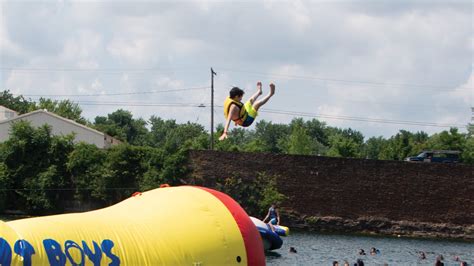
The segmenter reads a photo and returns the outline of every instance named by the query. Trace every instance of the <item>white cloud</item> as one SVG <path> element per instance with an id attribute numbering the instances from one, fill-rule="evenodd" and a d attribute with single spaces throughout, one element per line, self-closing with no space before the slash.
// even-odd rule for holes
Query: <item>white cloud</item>
<path id="1" fill-rule="evenodd" d="M 449 92 L 449 96 L 451 97 L 453 101 L 459 101 L 465 104 L 465 106 L 470 105 L 470 106 L 474 106 L 474 73 L 471 73 L 471 74 L 466 82 L 453 90 Z"/>
<path id="2" fill-rule="evenodd" d="M 320 105 L 317 109 L 319 114 L 323 116 L 328 116 L 324 118 L 321 119 L 327 121 L 327 120 L 331 121 L 331 125 L 333 126 L 337 126 L 342 127 L 340 126 L 344 125 L 344 121 L 336 118 L 343 116 L 346 112 L 342 106 L 338 106 L 323 104 L 324 105 Z M 333 116 L 333 119 L 329 118 Z"/>
<path id="3" fill-rule="evenodd" d="M 124 39 L 118 38 L 112 40 L 107 47 L 107 51 L 120 62 L 124 65 L 130 64 L 135 65 L 141 65 L 139 64 L 148 65 L 149 63 L 150 55 L 153 48 L 152 42 L 147 39 L 140 39 L 136 38 Z"/>
<path id="4" fill-rule="evenodd" d="M 22 52 L 20 48 L 11 41 L 6 23 L 6 19 L 4 15 L 4 8 L 2 3 L 0 3 L 0 54 L 2 57 L 8 54 L 11 55 L 16 56 L 20 56 L 21 52 Z M 0 62 L 2 64 L 6 63 L 4 62 Z"/>
<path id="5" fill-rule="evenodd" d="M 24 71 L 4 71 L 0 86 L 22 94 L 54 93 L 59 94 L 131 92 L 199 87 L 210 83 L 209 67 L 214 67 L 218 74 L 215 80 L 215 104 L 221 104 L 232 84 L 244 88 L 249 96 L 254 91 L 256 81 L 261 80 L 265 85 L 274 80 L 277 85 L 277 95 L 263 108 L 359 117 L 434 122 L 463 123 L 465 117 L 471 114 L 463 109 L 474 104 L 472 90 L 460 89 L 472 85 L 472 16 L 469 1 L 444 2 L 410 1 L 273 1 L 266 0 L 237 2 L 219 1 L 70 2 L 66 1 L 37 3 L 2 2 L 5 14 L 0 23 L 2 66 L 52 69 L 44 72 Z M 173 93 L 139 94 L 128 96 L 98 96 L 99 101 L 170 102 L 202 102 L 209 105 L 209 90 L 193 90 Z M 209 122 L 208 109 L 121 106 L 146 119 L 154 114 L 184 122 L 197 119 L 208 128 Z M 418 128 L 398 125 L 322 119 L 334 126 L 351 127 L 361 130 L 368 136 L 395 134 L 401 127 L 414 130 Z M 117 106 L 85 106 L 85 114 L 89 119 L 116 110 Z M 279 122 L 289 122 L 293 116 L 262 113 L 259 118 Z M 216 110 L 217 122 L 222 122 L 221 110 Z M 420 128 L 433 133 L 444 128 Z M 80 69 L 84 71 L 55 71 L 61 69 Z"/>
<path id="6" fill-rule="evenodd" d="M 98 79 L 95 79 L 92 83 L 92 84 L 85 86 L 79 85 L 77 88 L 77 92 L 80 94 L 93 94 L 104 93 L 103 86 L 102 82 Z"/>

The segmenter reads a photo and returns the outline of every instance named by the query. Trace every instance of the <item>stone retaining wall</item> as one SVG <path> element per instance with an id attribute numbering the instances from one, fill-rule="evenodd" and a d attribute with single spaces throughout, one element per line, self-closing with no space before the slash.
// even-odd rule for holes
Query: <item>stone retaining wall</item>
<path id="1" fill-rule="evenodd" d="M 343 231 L 391 233 L 397 233 L 470 239 L 474 239 L 473 231 L 474 219 L 474 166 L 457 164 L 418 163 L 309 156 L 279 155 L 274 154 L 204 151 L 191 151 L 190 156 L 190 166 L 194 177 L 202 181 L 203 185 L 214 187 L 216 178 L 237 176 L 244 179 L 254 179 L 259 172 L 277 176 L 277 186 L 279 191 L 288 197 L 281 207 L 287 212 L 287 224 L 321 230 L 326 218 L 326 228 Z"/>

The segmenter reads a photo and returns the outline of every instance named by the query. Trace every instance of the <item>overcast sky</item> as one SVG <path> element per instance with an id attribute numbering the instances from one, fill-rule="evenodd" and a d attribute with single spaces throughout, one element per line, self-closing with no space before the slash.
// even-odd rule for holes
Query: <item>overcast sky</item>
<path id="1" fill-rule="evenodd" d="M 0 88 L 38 100 L 38 94 L 57 99 L 67 98 L 80 103 L 85 117 L 92 121 L 95 116 L 108 114 L 119 108 L 130 110 L 134 116 L 146 119 L 153 115 L 182 122 L 198 122 L 210 128 L 210 66 L 218 73 L 215 79 L 216 123 L 224 123 L 222 104 L 232 85 L 245 89 L 245 98 L 254 92 L 256 81 L 264 82 L 264 93 L 268 93 L 268 82 L 276 82 L 277 93 L 262 110 L 258 118 L 277 123 L 287 123 L 304 112 L 305 119 L 318 118 L 329 125 L 360 130 L 367 136 L 390 136 L 403 129 L 433 133 L 448 129 L 445 125 L 465 126 L 471 119 L 470 107 L 474 106 L 473 43 L 473 4 L 469 1 L 266 1 L 1 1 L 0 40 Z M 395 124 L 407 121 L 422 122 L 417 125 Z"/>

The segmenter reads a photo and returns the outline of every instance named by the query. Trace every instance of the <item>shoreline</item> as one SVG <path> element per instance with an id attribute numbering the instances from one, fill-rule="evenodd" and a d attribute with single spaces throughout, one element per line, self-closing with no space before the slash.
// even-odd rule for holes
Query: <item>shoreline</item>
<path id="1" fill-rule="evenodd" d="M 400 235 L 400 237 L 393 235 L 382 234 L 374 233 L 350 232 L 322 231 L 311 230 L 294 227 L 295 228 L 290 228 L 290 235 L 295 232 L 299 234 L 313 234 L 329 236 L 333 235 L 336 236 L 342 236 L 365 237 L 370 238 L 393 239 L 402 239 L 406 240 L 408 239 L 413 240 L 443 242 L 461 243 L 474 244 L 474 240 L 470 240 L 455 238 L 426 237 L 422 237 L 409 235 Z"/>
<path id="2" fill-rule="evenodd" d="M 404 221 L 393 221 L 385 218 L 375 217 L 362 217 L 355 219 L 351 219 L 332 216 L 324 216 L 320 217 L 314 216 L 296 216 L 292 214 L 289 219 L 285 219 L 285 222 L 289 220 L 285 225 L 298 231 L 337 234 L 347 234 L 364 236 L 402 238 L 408 238 L 434 240 L 459 241 L 463 242 L 474 243 L 474 225 L 458 225 L 447 223 L 435 223 Z"/>

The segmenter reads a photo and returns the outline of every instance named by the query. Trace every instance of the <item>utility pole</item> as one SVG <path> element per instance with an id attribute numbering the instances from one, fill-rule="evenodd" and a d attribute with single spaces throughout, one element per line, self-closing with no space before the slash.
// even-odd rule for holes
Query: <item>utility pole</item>
<path id="1" fill-rule="evenodd" d="M 213 150 L 214 148 L 214 76 L 218 74 L 211 68 L 211 126 L 210 145 L 210 150 Z"/>

